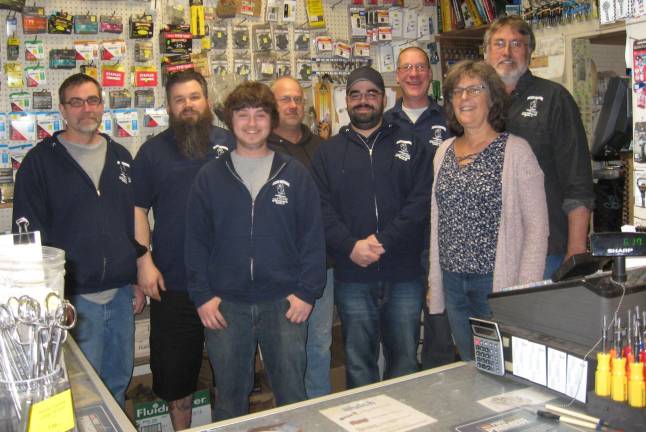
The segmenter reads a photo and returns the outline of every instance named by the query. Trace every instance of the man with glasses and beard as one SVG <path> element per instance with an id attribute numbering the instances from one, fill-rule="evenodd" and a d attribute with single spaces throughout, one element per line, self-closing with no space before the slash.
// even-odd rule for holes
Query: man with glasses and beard
<path id="1" fill-rule="evenodd" d="M 150 319 L 151 368 L 153 375 L 153 389 L 156 395 L 168 402 L 171 419 L 175 430 L 189 428 L 191 421 L 192 399 L 201 365 L 204 341 L 203 326 L 186 291 L 187 283 L 184 262 L 184 240 L 186 201 L 195 176 L 205 163 L 228 152 L 233 145 L 233 138 L 227 131 L 212 125 L 213 117 L 209 104 L 206 81 L 200 73 L 191 70 L 177 73 L 170 76 L 166 85 L 166 93 L 169 118 L 169 128 L 143 144 L 136 156 L 133 167 L 133 179 L 135 202 L 135 234 L 139 243 L 149 247 L 149 251 L 137 260 L 137 273 L 138 285 L 151 300 Z M 154 228 L 151 239 L 148 212 L 152 207 L 154 218 Z"/>
<path id="2" fill-rule="evenodd" d="M 347 81 L 346 102 L 351 124 L 342 128 L 338 134 L 321 145 L 313 160 L 313 173 L 320 190 L 328 253 L 335 259 L 335 303 L 341 320 L 347 364 L 347 385 L 352 388 L 379 381 L 380 377 L 377 361 L 381 342 L 383 346 L 385 361 L 384 380 L 418 371 L 416 355 L 419 337 L 420 317 L 425 295 L 424 273 L 421 260 L 429 211 L 432 176 L 432 153 L 427 143 L 419 143 L 408 130 L 382 120 L 385 103 L 385 88 L 382 76 L 371 67 L 361 67 L 352 72 Z"/>
<path id="3" fill-rule="evenodd" d="M 134 241 L 133 206 L 130 172 L 132 158 L 128 150 L 104 134 L 98 132 L 104 110 L 100 84 L 89 76 L 78 73 L 67 78 L 59 87 L 59 108 L 66 124 L 65 129 L 42 141 L 26 155 L 17 173 L 12 220 L 28 219 L 30 231 L 40 231 L 42 244 L 65 250 L 65 296 L 75 305 L 78 316 L 78 324 L 73 330 L 73 336 L 84 354 L 117 401 L 123 406 L 125 402 L 125 392 L 132 374 L 134 357 L 133 283 L 136 279 L 137 246 Z M 136 293 L 135 312 L 140 312 L 144 305 L 144 294 Z"/>

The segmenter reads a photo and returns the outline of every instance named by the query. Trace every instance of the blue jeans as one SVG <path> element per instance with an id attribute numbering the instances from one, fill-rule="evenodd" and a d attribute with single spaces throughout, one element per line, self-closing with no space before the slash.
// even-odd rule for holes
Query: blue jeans
<path id="1" fill-rule="evenodd" d="M 306 399 L 304 382 L 306 355 L 305 348 L 307 333 L 307 323 L 295 324 L 284 318 L 290 304 L 285 298 L 278 301 L 248 304 L 223 301 L 220 305 L 220 311 L 229 325 L 223 330 L 204 329 L 210 362 L 213 368 L 218 395 L 215 405 L 214 416 L 217 421 L 248 414 L 249 396 L 253 387 L 256 346 L 259 345 L 269 381 L 278 406 L 301 401 Z"/>
<path id="2" fill-rule="evenodd" d="M 544 279 L 551 279 L 552 274 L 559 269 L 560 265 L 563 263 L 564 255 L 547 255 L 546 260 L 546 264 L 544 274 Z"/>
<path id="3" fill-rule="evenodd" d="M 386 282 L 360 283 L 335 281 L 335 301 L 341 322 L 346 358 L 346 373 L 348 389 L 380 381 L 378 362 L 380 343 L 382 343 L 385 360 L 384 380 L 419 371 L 417 352 L 420 328 L 420 315 L 424 301 L 425 289 L 421 279 L 407 282 Z"/>
<path id="4" fill-rule="evenodd" d="M 331 393 L 330 372 L 332 332 L 333 311 L 334 303 L 334 287 L 333 270 L 328 268 L 326 285 L 322 296 L 316 301 L 308 322 L 306 350 L 307 359 L 306 363 L 305 386 L 307 397 L 310 399 Z"/>
<path id="5" fill-rule="evenodd" d="M 474 360 L 472 331 L 469 322 L 469 317 L 490 318 L 492 314 L 487 297 L 492 292 L 493 284 L 493 274 L 485 274 L 455 273 L 442 270 L 444 297 L 452 333 L 462 361 Z"/>
<path id="6" fill-rule="evenodd" d="M 134 360 L 134 341 L 133 292 L 131 285 L 127 285 L 119 289 L 111 301 L 105 304 L 99 304 L 91 302 L 79 295 L 71 296 L 70 300 L 77 310 L 77 324 L 72 331 L 72 335 L 83 353 L 119 404 L 124 408 L 125 402 L 125 393 L 132 375 Z"/>

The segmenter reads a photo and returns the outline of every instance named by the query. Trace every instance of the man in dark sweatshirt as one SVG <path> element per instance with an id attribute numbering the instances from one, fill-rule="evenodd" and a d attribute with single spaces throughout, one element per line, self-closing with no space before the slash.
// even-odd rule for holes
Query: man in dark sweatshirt
<path id="1" fill-rule="evenodd" d="M 303 89 L 298 81 L 291 77 L 287 76 L 276 80 L 271 87 L 276 99 L 279 116 L 278 124 L 268 138 L 268 146 L 272 151 L 290 155 L 300 162 L 307 168 L 311 170 L 311 161 L 322 140 L 318 135 L 313 134 L 307 126 L 303 124 L 305 101 Z M 309 399 L 325 395 L 331 393 L 330 373 L 333 309 L 333 275 L 329 259 L 328 261 L 327 280 L 322 296 L 317 298 L 309 318 L 306 348 L 307 358 L 305 381 L 306 394 Z"/>
<path id="2" fill-rule="evenodd" d="M 377 363 L 380 343 L 383 344 L 385 361 L 384 379 L 418 371 L 416 355 L 419 338 L 420 318 L 425 290 L 421 257 L 425 244 L 425 233 L 429 212 L 429 202 L 432 178 L 432 155 L 428 143 L 420 143 L 405 129 L 383 120 L 385 89 L 381 75 L 369 66 L 355 69 L 349 76 L 346 89 L 346 102 L 351 124 L 342 128 L 338 134 L 321 145 L 313 160 L 313 173 L 320 190 L 327 249 L 335 261 L 335 303 L 341 320 L 347 364 L 347 381 L 349 388 L 377 382 L 380 378 Z"/>
<path id="3" fill-rule="evenodd" d="M 189 293 L 204 326 L 208 352 L 218 389 L 215 414 L 217 421 L 248 413 L 248 398 L 253 386 L 255 347 L 260 347 L 271 387 L 278 406 L 306 399 L 304 380 L 306 355 L 307 320 L 315 300 L 321 295 L 325 282 L 325 249 L 319 197 L 314 182 L 304 166 L 290 157 L 271 151 L 267 146 L 267 138 L 278 120 L 275 98 L 268 86 L 255 82 L 240 84 L 227 98 L 224 105 L 224 120 L 236 139 L 236 150 L 206 164 L 197 175 L 188 198 L 186 223 L 185 260 Z"/>
<path id="4" fill-rule="evenodd" d="M 95 79 L 80 73 L 68 77 L 59 88 L 59 109 L 66 123 L 66 129 L 42 141 L 26 155 L 17 174 L 13 212 L 13 220 L 23 217 L 28 218 L 30 230 L 41 231 L 42 244 L 64 249 L 66 258 L 65 295 L 76 307 L 78 319 L 73 335 L 80 348 L 118 402 L 123 406 L 125 402 L 125 392 L 132 374 L 134 358 L 133 284 L 136 279 L 136 261 L 138 249 L 134 239 L 134 209 L 130 173 L 132 158 L 127 150 L 108 136 L 98 132 L 104 109 L 100 85 Z M 144 296 L 136 290 L 135 310 L 140 311 L 144 305 Z"/>

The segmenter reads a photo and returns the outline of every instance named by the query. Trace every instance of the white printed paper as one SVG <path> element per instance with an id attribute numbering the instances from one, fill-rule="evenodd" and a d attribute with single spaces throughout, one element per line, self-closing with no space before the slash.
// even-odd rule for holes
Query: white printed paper
<path id="1" fill-rule="evenodd" d="M 548 378 L 547 387 L 561 393 L 566 393 L 567 373 L 567 353 L 548 347 L 547 356 L 547 360 Z"/>
<path id="2" fill-rule="evenodd" d="M 435 423 L 437 420 L 398 401 L 386 395 L 379 395 L 374 397 L 364 399 L 319 411 L 326 417 L 347 431 L 352 432 L 405 432 Z"/>
<path id="3" fill-rule="evenodd" d="M 567 355 L 567 389 L 566 394 L 571 397 L 575 398 L 581 402 L 586 403 L 587 382 L 587 369 L 588 365 L 586 361 L 571 355 Z"/>
<path id="4" fill-rule="evenodd" d="M 545 386 L 547 385 L 547 373 L 546 346 L 541 344 L 536 343 L 518 337 L 512 336 L 512 347 L 513 369 L 513 374 L 519 377 L 524 378 L 535 383 Z"/>

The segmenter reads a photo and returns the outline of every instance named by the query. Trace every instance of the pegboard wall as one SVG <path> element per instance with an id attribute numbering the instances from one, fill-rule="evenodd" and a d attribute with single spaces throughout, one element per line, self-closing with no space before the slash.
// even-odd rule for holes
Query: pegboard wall
<path id="1" fill-rule="evenodd" d="M 3 66 L 0 70 L 0 112 L 7 114 L 11 112 L 10 96 L 15 93 L 26 92 L 31 100 L 34 92 L 48 90 L 52 97 L 52 108 L 47 110 L 36 110 L 28 106 L 25 111 L 31 113 L 58 112 L 58 88 L 64 79 L 80 70 L 81 65 L 94 64 L 99 68 L 99 79 L 102 66 L 120 64 L 126 69 L 126 82 L 123 88 L 128 89 L 133 97 L 136 89 L 131 81 L 133 66 L 152 66 L 159 70 L 161 55 L 159 45 L 159 30 L 170 21 L 171 8 L 176 11 L 183 8 L 184 22 L 190 23 L 188 0 L 110 1 L 50 0 L 29 1 L 28 6 L 42 6 L 47 17 L 57 12 L 66 12 L 72 15 L 108 15 L 121 16 L 124 28 L 123 34 L 100 33 L 96 34 L 23 34 L 22 14 L 4 10 L 0 11 L 0 18 L 5 24 L 8 16 L 17 16 L 16 34 L 7 34 L 6 27 L 0 30 L 0 56 Z M 216 27 L 225 28 L 228 35 L 226 49 L 207 51 L 210 62 L 208 70 L 213 71 L 213 63 L 226 63 L 226 71 L 221 75 L 215 74 L 208 78 L 212 83 L 210 97 L 215 100 L 222 99 L 240 79 L 236 66 L 241 61 L 248 61 L 250 65 L 249 79 L 259 79 L 257 57 L 268 56 L 274 61 L 289 62 L 291 74 L 299 79 L 298 68 L 301 63 L 309 61 L 315 71 L 310 79 L 302 81 L 306 90 L 316 78 L 316 71 L 325 72 L 325 65 L 311 59 L 320 58 L 314 43 L 316 35 L 329 35 L 336 41 L 352 42 L 350 28 L 350 14 L 351 0 L 323 0 L 325 27 L 321 29 L 309 29 L 306 8 L 306 0 L 297 0 L 293 22 L 272 22 L 272 27 L 278 25 L 286 29 L 289 40 L 289 49 L 258 53 L 254 49 L 244 50 L 235 49 L 232 34 L 236 28 L 246 27 L 252 43 L 255 29 L 267 23 L 266 18 L 267 1 L 263 0 L 259 17 L 248 16 L 239 14 L 232 18 L 207 20 L 206 24 L 212 29 Z M 119 61 L 98 60 L 91 61 L 77 60 L 75 69 L 53 69 L 49 67 L 49 51 L 56 49 L 74 49 L 75 41 L 94 41 L 99 42 L 122 38 L 126 45 L 126 54 Z M 153 56 L 149 62 L 136 62 L 134 56 L 136 40 L 129 38 L 129 20 L 132 15 L 145 14 L 152 15 L 154 26 L 152 41 Z M 27 79 L 23 80 L 22 87 L 9 87 L 6 65 L 16 63 L 23 69 L 39 65 L 44 67 L 45 81 L 35 87 L 27 87 Z M 132 109 L 136 111 L 138 131 L 135 136 L 117 136 L 115 127 L 112 135 L 134 154 L 146 139 L 164 129 L 164 127 L 148 128 L 144 122 L 144 109 Z M 374 43 L 370 48 L 374 67 L 380 68 L 373 60 L 378 57 L 376 51 L 385 45 L 392 47 L 395 61 L 400 49 L 413 43 L 423 47 L 435 38 L 431 34 L 423 40 L 396 38 L 391 41 Z M 33 40 L 41 40 L 44 48 L 44 59 L 30 62 L 25 56 L 25 43 Z M 8 133 L 0 142 L 19 152 L 36 143 L 39 139 L 17 139 Z M 413 10 L 416 15 L 435 17 L 435 7 L 424 6 L 423 0 L 405 1 L 406 10 Z M 308 29 L 312 40 L 309 52 L 297 52 L 294 45 L 295 33 Z M 7 59 L 7 41 L 12 35 L 20 40 L 18 58 L 14 62 Z M 114 119 L 114 107 L 110 106 L 109 92 L 119 88 L 113 87 L 104 87 L 105 118 Z M 154 89 L 156 108 L 164 107 L 165 95 L 160 76 L 158 85 Z M 366 8 L 391 9 L 389 2 L 381 0 L 373 6 L 371 1 L 364 1 Z M 394 71 L 383 73 L 387 85 L 395 85 Z M 193 39 L 193 54 L 202 52 L 201 39 Z M 204 6 L 215 8 L 218 0 L 204 0 Z M 438 77 L 440 71 L 434 71 Z M 9 130 L 9 119 L 6 125 Z"/>

